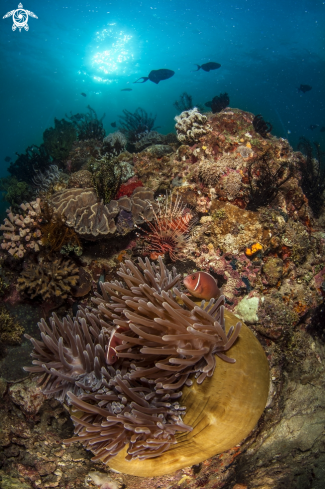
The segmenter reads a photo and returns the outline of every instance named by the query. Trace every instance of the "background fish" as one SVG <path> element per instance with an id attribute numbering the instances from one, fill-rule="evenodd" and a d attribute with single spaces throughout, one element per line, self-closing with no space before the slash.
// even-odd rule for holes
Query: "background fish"
<path id="1" fill-rule="evenodd" d="M 192 70 L 194 71 L 198 71 L 201 67 L 204 71 L 208 72 L 212 70 L 214 70 L 219 68 L 222 66 L 218 63 L 214 62 L 209 62 L 201 65 L 196 64 L 196 66 L 199 68 L 196 70 Z"/>
<path id="2" fill-rule="evenodd" d="M 299 88 L 298 87 L 298 92 L 301 91 L 304 93 L 305 93 L 311 90 L 312 88 L 311 86 L 307 85 L 301 84 Z"/>
<path id="3" fill-rule="evenodd" d="M 112 125 L 110 126 L 115 128 L 117 126 L 116 122 L 112 122 L 111 124 Z"/>
<path id="4" fill-rule="evenodd" d="M 7 162 L 10 162 L 11 161 L 11 157 L 9 156 L 7 156 L 3 159 Z"/>
<path id="5" fill-rule="evenodd" d="M 218 298 L 220 295 L 220 289 L 218 288 L 217 281 L 210 274 L 206 272 L 201 271 L 191 274 L 184 278 L 183 282 L 185 286 L 191 294 L 195 297 L 202 299 L 209 300 L 212 298 Z"/>
<path id="6" fill-rule="evenodd" d="M 87 97 L 86 93 L 82 92 L 81 94 L 82 96 Z"/>
<path id="7" fill-rule="evenodd" d="M 130 88 L 123 88 L 125 89 L 121 89 L 121 91 L 132 91 L 132 89 Z"/>
<path id="8" fill-rule="evenodd" d="M 149 80 L 157 84 L 161 81 L 164 80 L 168 79 L 174 75 L 175 73 L 174 71 L 167 69 L 160 69 L 156 70 L 152 70 L 149 74 L 148 77 L 142 77 L 140 78 L 136 81 L 133 83 L 143 83 Z M 142 79 L 144 81 L 138 81 Z"/>

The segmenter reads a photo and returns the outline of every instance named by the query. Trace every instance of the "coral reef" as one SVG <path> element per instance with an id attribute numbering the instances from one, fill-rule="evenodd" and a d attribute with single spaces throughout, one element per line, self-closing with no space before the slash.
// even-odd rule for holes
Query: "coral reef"
<path id="1" fill-rule="evenodd" d="M 132 181 L 134 179 L 130 179 L 132 180 L 121 185 L 117 194 L 116 197 L 117 200 L 124 196 L 130 197 L 135 189 L 139 187 L 143 187 L 143 186 L 142 182 L 138 180 Z"/>
<path id="2" fill-rule="evenodd" d="M 166 136 L 165 136 L 161 134 L 156 131 L 151 131 L 147 133 L 144 133 L 142 137 L 137 141 L 134 143 L 135 150 L 139 152 L 142 151 L 149 146 L 155 145 L 158 144 L 164 144 L 166 140 Z"/>
<path id="3" fill-rule="evenodd" d="M 139 107 L 134 113 L 132 113 L 125 109 L 123 111 L 123 116 L 119 116 L 121 128 L 125 134 L 129 143 L 133 145 L 147 134 L 150 132 L 155 130 L 154 124 L 157 116 L 152 116 L 152 114 L 148 114 L 145 110 Z"/>
<path id="4" fill-rule="evenodd" d="M 88 168 L 92 175 L 93 185 L 96 191 L 98 197 L 105 205 L 109 203 L 115 195 L 121 183 L 122 169 L 120 165 L 114 160 L 110 159 L 104 156 L 101 160 L 93 161 L 89 164 Z"/>
<path id="5" fill-rule="evenodd" d="M 78 113 L 73 116 L 71 112 L 69 117 L 66 113 L 65 117 L 70 120 L 74 127 L 77 133 L 78 140 L 81 141 L 89 140 L 93 139 L 98 140 L 102 140 L 105 136 L 105 132 L 102 122 L 105 116 L 105 113 L 99 120 L 95 111 L 89 104 L 87 107 L 89 113 L 83 114 Z"/>
<path id="6" fill-rule="evenodd" d="M 315 158 L 314 155 L 313 148 L 310 142 L 304 138 L 301 138 L 297 148 L 304 153 L 306 157 L 305 160 L 300 161 L 299 169 L 302 175 L 301 186 L 308 200 L 308 202 L 315 216 L 318 217 L 324 203 L 325 177 L 325 166 L 323 160 L 324 152 L 321 151 L 319 144 L 314 142 L 315 154 Z"/>
<path id="7" fill-rule="evenodd" d="M 93 301 L 96 307 L 91 310 L 80 308 L 76 319 L 66 318 L 61 321 L 54 315 L 50 320 L 50 327 L 42 320 L 39 324 L 43 341 L 39 342 L 28 336 L 34 346 L 34 367 L 26 367 L 26 371 L 42 373 L 41 383 L 43 392 L 63 401 L 67 398 L 73 407 L 83 412 L 82 417 L 72 416 L 78 436 L 64 443 L 80 441 L 95 454 L 94 461 L 101 460 L 106 463 L 128 444 L 126 460 L 138 459 L 143 460 L 160 455 L 176 442 L 175 433 L 193 431 L 182 420 L 186 410 L 178 402 L 184 385 L 192 386 L 195 382 L 188 377 L 195 370 L 197 387 L 208 377 L 212 376 L 216 366 L 216 357 L 231 364 L 235 361 L 224 354 L 235 342 L 241 330 L 241 323 L 237 322 L 226 334 L 223 297 L 198 306 L 175 288 L 181 278 L 175 270 L 169 273 L 160 258 L 158 267 L 140 259 L 138 268 L 130 260 L 122 264 L 119 273 L 124 282 L 113 282 L 102 284 L 102 295 L 97 294 Z M 264 408 L 268 387 L 268 371 L 266 359 L 262 351 L 261 372 L 266 381 L 261 400 Z M 183 302 L 183 307 L 178 304 L 176 296 Z"/>
<path id="8" fill-rule="evenodd" d="M 102 153 L 105 154 L 109 155 L 111 157 L 117 156 L 122 152 L 124 151 L 127 144 L 127 139 L 125 135 L 120 131 L 116 131 L 116 132 L 110 134 L 103 139 L 103 142 Z"/>
<path id="9" fill-rule="evenodd" d="M 198 141 L 204 135 L 210 130 L 210 126 L 207 122 L 207 117 L 201 114 L 195 106 L 192 110 L 182 112 L 180 115 L 175 117 L 176 124 L 175 126 L 177 133 L 177 137 L 180 142 L 184 144 L 193 144 Z"/>
<path id="10" fill-rule="evenodd" d="M 79 276 L 79 271 L 77 266 L 70 260 L 63 260 L 61 257 L 50 262 L 40 261 L 38 265 L 30 263 L 18 279 L 17 291 L 23 292 L 30 296 L 32 299 L 40 295 L 44 301 L 55 297 L 64 299 L 68 297 L 72 287 L 77 284 Z"/>
<path id="11" fill-rule="evenodd" d="M 41 225 L 42 240 L 42 244 L 49 249 L 50 253 L 57 252 L 66 255 L 73 251 L 79 257 L 82 253 L 82 246 L 79 237 L 73 228 L 67 226 L 65 218 L 60 214 L 54 212 L 47 202 L 43 206 L 42 211 L 40 216 L 41 220 L 40 227 Z"/>
<path id="12" fill-rule="evenodd" d="M 275 199 L 278 194 L 280 187 L 286 183 L 293 175 L 294 167 L 290 162 L 283 162 L 279 165 L 274 165 L 268 153 L 250 162 L 247 168 L 247 175 L 249 183 L 250 191 L 248 199 L 247 208 L 251 210 L 255 210 L 259 207 L 268 205 Z"/>
<path id="13" fill-rule="evenodd" d="M 130 214 L 129 218 L 130 227 L 124 230 L 123 235 L 132 230 L 135 224 L 141 224 L 146 220 L 150 221 L 153 217 L 154 199 L 152 192 L 140 187 L 134 190 L 130 199 L 126 196 L 122 197 L 117 201 L 112 199 L 108 205 L 98 202 L 97 193 L 92 189 L 70 189 L 57 193 L 52 196 L 51 203 L 55 215 L 63 215 L 66 225 L 72 228 L 85 239 L 90 239 L 101 238 L 109 234 L 113 234 L 117 231 L 115 219 L 122 209 Z"/>
<path id="14" fill-rule="evenodd" d="M 33 191 L 31 187 L 26 182 L 22 181 L 18 181 L 17 177 L 8 177 L 0 178 L 0 192 L 3 192 L 2 200 L 10 204 L 11 208 L 14 212 L 18 212 L 20 209 L 20 205 L 23 201 L 27 202 L 33 199 Z"/>
<path id="15" fill-rule="evenodd" d="M 61 169 L 60 171 L 57 165 L 50 165 L 48 169 L 43 172 L 39 171 L 34 172 L 37 173 L 33 179 L 33 184 L 37 187 L 38 191 L 45 192 L 47 192 L 50 188 L 55 182 L 59 181 L 61 174 Z"/>
<path id="16" fill-rule="evenodd" d="M 8 172 L 13 176 L 17 178 L 18 181 L 23 181 L 32 184 L 35 175 L 35 171 L 43 171 L 47 169 L 51 163 L 50 155 L 43 143 L 39 147 L 35 145 L 30 146 L 26 149 L 24 154 L 15 153 L 19 156 L 15 162 L 11 162 L 8 168 Z"/>
<path id="17" fill-rule="evenodd" d="M 64 119 L 59 120 L 55 118 L 54 121 L 55 126 L 45 130 L 43 134 L 44 146 L 49 155 L 55 160 L 63 160 L 67 158 L 72 147 L 73 142 L 77 139 L 77 134 L 75 128 L 73 124 L 68 122 Z"/>
<path id="18" fill-rule="evenodd" d="M 145 244 L 143 248 L 144 253 L 150 255 L 150 259 L 155 260 L 160 256 L 168 254 L 171 260 L 175 261 L 183 256 L 185 251 L 187 242 L 194 225 L 196 224 L 197 220 L 190 209 L 183 204 L 180 197 L 177 194 L 173 201 L 173 196 L 167 196 L 163 203 L 158 202 L 158 211 L 154 213 L 154 217 L 152 222 L 147 222 L 149 227 L 149 231 L 144 230 L 145 236 Z"/>
<path id="19" fill-rule="evenodd" d="M 272 130 L 272 126 L 271 123 L 264 121 L 263 116 L 259 114 L 254 117 L 253 121 L 253 125 L 255 132 L 259 134 L 265 139 Z"/>
<path id="20" fill-rule="evenodd" d="M 174 102 L 173 105 L 177 110 L 180 113 L 186 111 L 188 111 L 194 108 L 192 96 L 187 93 L 188 92 L 184 92 L 180 95 L 179 99 Z"/>
<path id="21" fill-rule="evenodd" d="M 208 102 L 204 105 L 211 108 L 212 113 L 218 113 L 222 111 L 224 109 L 229 106 L 230 101 L 229 97 L 227 93 L 224 93 L 214 97 L 211 102 Z"/>
<path id="22" fill-rule="evenodd" d="M 38 220 L 40 216 L 40 200 L 38 197 L 35 201 L 25 204 L 21 204 L 22 214 L 15 214 L 9 209 L 6 211 L 8 216 L 0 227 L 3 232 L 3 239 L 1 244 L 1 248 L 8 251 L 9 254 L 18 258 L 22 258 L 27 251 L 34 251 L 36 252 L 40 250 L 40 245 L 42 245 L 40 225 Z"/>
<path id="23" fill-rule="evenodd" d="M 92 175 L 88 170 L 81 170 L 74 173 L 70 176 L 68 184 L 68 188 L 88 188 L 92 187 L 93 184 Z"/>
<path id="24" fill-rule="evenodd" d="M 14 345 L 21 344 L 22 336 L 24 332 L 24 328 L 12 317 L 8 311 L 5 306 L 0 306 L 0 350 L 3 344 L 8 345 Z"/>

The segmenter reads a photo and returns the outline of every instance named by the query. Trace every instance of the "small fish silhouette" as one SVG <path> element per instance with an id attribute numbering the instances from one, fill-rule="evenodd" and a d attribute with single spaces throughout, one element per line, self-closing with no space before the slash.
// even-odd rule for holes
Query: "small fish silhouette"
<path id="1" fill-rule="evenodd" d="M 4 159 L 5 162 L 10 162 L 11 161 L 11 157 L 10 156 L 6 156 Z"/>
<path id="2" fill-rule="evenodd" d="M 128 92 L 133 90 L 130 88 L 123 88 L 125 89 L 121 89 L 121 91 L 125 91 Z"/>
<path id="3" fill-rule="evenodd" d="M 318 127 L 320 126 L 317 124 L 313 124 L 309 126 L 309 129 L 313 130 L 317 128 Z"/>
<path id="4" fill-rule="evenodd" d="M 196 64 L 197 68 L 198 66 L 197 70 L 193 70 L 193 71 L 197 71 L 201 69 L 201 67 L 204 71 L 209 72 L 209 71 L 217 69 L 221 67 L 222 66 L 218 63 L 214 62 L 208 62 L 201 65 Z"/>
<path id="5" fill-rule="evenodd" d="M 81 94 L 82 96 L 87 97 L 86 93 L 82 92 Z"/>
<path id="6" fill-rule="evenodd" d="M 116 122 L 112 122 L 111 125 L 111 126 L 115 128 L 117 126 Z"/>
<path id="7" fill-rule="evenodd" d="M 307 85 L 301 84 L 299 88 L 298 87 L 298 92 L 300 91 L 304 93 L 305 93 L 311 90 L 312 88 L 311 86 Z"/>

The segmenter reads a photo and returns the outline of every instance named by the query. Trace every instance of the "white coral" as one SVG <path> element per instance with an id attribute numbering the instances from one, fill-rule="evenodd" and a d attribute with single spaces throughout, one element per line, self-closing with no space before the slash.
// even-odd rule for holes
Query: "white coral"
<path id="1" fill-rule="evenodd" d="M 38 197 L 36 201 L 20 205 L 21 209 L 24 211 L 25 215 L 15 214 L 8 208 L 7 213 L 8 217 L 4 219 L 4 224 L 0 225 L 0 230 L 5 231 L 3 234 L 3 240 L 1 244 L 1 248 L 7 250 L 10 255 L 22 258 L 27 250 L 28 249 L 34 249 L 35 251 L 39 251 L 39 247 L 37 243 L 32 240 L 32 231 L 31 227 L 37 227 L 37 222 L 32 219 L 40 213 L 40 200 Z M 41 237 L 41 232 L 38 228 L 34 231 L 35 237 Z M 41 245 L 41 240 L 37 242 Z M 29 224 L 29 228 L 25 226 Z"/>
<path id="2" fill-rule="evenodd" d="M 211 128 L 209 124 L 207 124 L 207 117 L 200 113 L 198 109 L 195 107 L 192 109 L 187 111 L 183 111 L 180 115 L 175 117 L 176 124 L 175 126 L 177 133 L 177 137 L 179 141 L 185 144 L 193 144 L 198 141 L 201 137 L 211 131 Z"/>

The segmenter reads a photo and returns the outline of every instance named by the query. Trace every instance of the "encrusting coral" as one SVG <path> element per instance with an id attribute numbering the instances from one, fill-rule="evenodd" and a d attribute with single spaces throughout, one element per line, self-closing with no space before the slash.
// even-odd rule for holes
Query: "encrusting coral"
<path id="1" fill-rule="evenodd" d="M 184 144 L 193 144 L 199 140 L 202 136 L 208 133 L 211 129 L 207 121 L 207 117 L 201 114 L 195 106 L 193 109 L 186 111 L 182 112 L 180 115 L 175 117 L 176 124 L 175 126 L 177 133 L 177 137 L 180 142 Z"/>
<path id="2" fill-rule="evenodd" d="M 44 300 L 56 297 L 66 298 L 70 292 L 72 287 L 77 284 L 79 276 L 79 268 L 71 261 L 60 258 L 49 262 L 41 262 L 37 265 L 33 264 L 29 264 L 27 268 L 22 273 L 18 281 L 17 290 L 23 292 L 24 292 L 32 298 L 39 296 Z"/>
<path id="3" fill-rule="evenodd" d="M 192 460 L 202 460 L 202 454 L 195 443 L 195 456 L 183 457 L 179 461 L 171 451 L 172 464 L 160 464 L 159 457 L 177 442 L 174 434 L 181 433 L 180 446 L 183 438 L 193 431 L 197 436 L 197 430 L 183 422 L 187 404 L 181 407 L 179 400 L 185 385 L 194 390 L 196 400 L 200 397 L 200 386 L 205 379 L 213 376 L 217 356 L 232 368 L 235 361 L 224 354 L 236 341 L 241 330 L 241 323 L 232 315 L 226 331 L 225 320 L 224 297 L 197 305 L 175 287 L 181 279 L 175 268 L 170 272 L 159 258 L 159 266 L 140 260 L 138 268 L 130 261 L 124 262 L 118 274 L 124 282 L 101 283 L 102 295 L 96 293 L 93 309 L 79 307 L 77 317 L 72 320 L 69 316 L 61 320 L 54 314 L 49 327 L 43 319 L 39 324 L 42 340 L 38 341 L 26 335 L 34 346 L 33 361 L 34 367 L 24 367 L 27 371 L 43 374 L 40 381 L 44 393 L 69 402 L 80 414 L 72 416 L 77 436 L 64 443 L 79 441 L 95 454 L 93 461 L 109 462 L 114 467 L 114 457 L 122 450 L 128 461 L 124 468 L 127 473 L 137 472 L 137 458 L 145 474 L 154 465 L 156 473 L 167 473 L 176 462 L 177 468 L 190 465 Z M 251 392 L 246 400 L 242 395 L 241 407 L 253 398 L 259 397 L 258 409 L 251 411 L 249 423 L 240 409 L 240 419 L 245 419 L 245 434 L 251 430 L 264 408 L 268 389 L 268 368 L 264 352 L 252 333 L 244 326 L 244 356 L 248 340 L 258 345 L 248 359 L 248 374 Z M 250 358 L 261 358 L 260 371 L 251 372 Z M 231 429 L 231 444 L 239 436 Z M 236 393 L 226 399 L 238 398 Z M 212 424 L 203 420 L 205 427 Z M 257 389 L 263 384 L 262 393 Z M 189 393 L 190 404 L 194 400 Z M 196 380 L 189 378 L 193 373 Z M 224 432 L 220 435 L 224 442 Z"/>
<path id="4" fill-rule="evenodd" d="M 4 231 L 3 236 L 3 240 L 1 244 L 1 248 L 8 251 L 8 253 L 17 258 L 22 258 L 26 252 L 31 250 L 38 252 L 42 243 L 41 239 L 42 235 L 38 221 L 40 214 L 40 200 L 38 197 L 35 201 L 20 205 L 23 212 L 22 214 L 13 214 L 11 208 L 7 211 L 8 217 L 4 219 L 4 224 L 0 225 L 0 230 Z"/>

